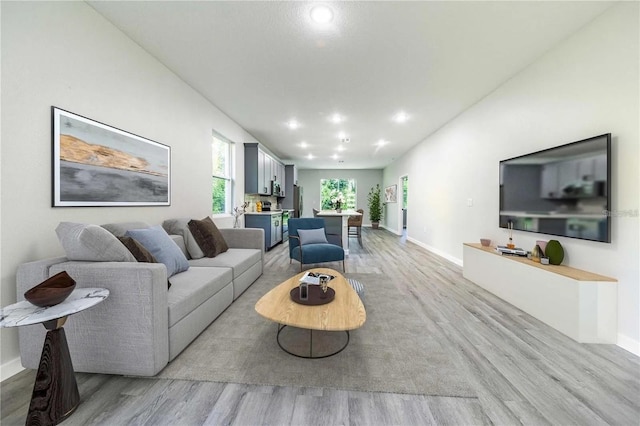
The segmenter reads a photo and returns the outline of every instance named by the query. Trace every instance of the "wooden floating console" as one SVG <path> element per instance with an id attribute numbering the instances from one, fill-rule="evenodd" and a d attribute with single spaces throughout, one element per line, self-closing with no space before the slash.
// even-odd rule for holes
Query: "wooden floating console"
<path id="1" fill-rule="evenodd" d="M 495 247 L 485 247 L 475 243 L 465 243 L 463 247 L 463 276 L 476 284 L 570 337 L 581 343 L 617 343 L 617 280 L 612 278 L 561 265 L 543 265 L 520 256 L 501 255 L 495 251 Z"/>

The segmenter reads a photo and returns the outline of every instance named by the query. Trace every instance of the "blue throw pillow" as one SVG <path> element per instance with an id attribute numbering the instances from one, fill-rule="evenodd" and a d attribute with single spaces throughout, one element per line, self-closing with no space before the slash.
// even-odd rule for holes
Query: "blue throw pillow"
<path id="1" fill-rule="evenodd" d="M 324 228 L 320 228 L 316 229 L 299 229 L 298 234 L 300 241 L 300 245 L 313 244 L 324 243 L 328 243 L 326 237 Z"/>
<path id="2" fill-rule="evenodd" d="M 155 258 L 159 263 L 163 263 L 167 269 L 167 277 L 170 277 L 180 272 L 186 271 L 190 266 L 184 254 L 175 242 L 171 238 L 161 226 L 157 225 L 143 229 L 136 229 L 127 231 L 125 235 L 134 239 L 147 249 Z"/>

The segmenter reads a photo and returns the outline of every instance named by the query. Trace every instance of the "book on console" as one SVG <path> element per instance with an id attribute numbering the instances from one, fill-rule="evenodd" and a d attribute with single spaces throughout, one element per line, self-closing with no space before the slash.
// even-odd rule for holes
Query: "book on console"
<path id="1" fill-rule="evenodd" d="M 515 248 L 511 249 L 505 246 L 497 246 L 496 249 L 499 253 L 504 254 L 513 254 L 522 256 L 526 256 L 528 254 L 527 253 L 524 249 L 520 248 Z"/>
<path id="2" fill-rule="evenodd" d="M 320 277 L 324 276 L 328 277 L 330 281 L 336 277 L 334 276 L 329 274 L 325 274 L 314 272 L 307 272 L 300 278 L 299 282 L 314 285 L 319 285 Z"/>

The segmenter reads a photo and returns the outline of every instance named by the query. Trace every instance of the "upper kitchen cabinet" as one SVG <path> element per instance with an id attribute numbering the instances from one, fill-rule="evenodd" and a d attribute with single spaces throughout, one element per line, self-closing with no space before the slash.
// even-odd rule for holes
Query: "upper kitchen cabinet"
<path id="1" fill-rule="evenodd" d="M 245 143 L 245 193 L 251 194 L 270 195 L 284 197 L 284 181 L 285 179 L 284 166 L 280 161 L 261 149 L 258 143 Z M 272 181 L 279 184 L 280 191 L 277 193 L 273 193 Z"/>
<path id="2" fill-rule="evenodd" d="M 244 169 L 245 179 L 245 193 L 265 195 L 271 195 L 271 186 L 269 177 L 271 173 L 271 157 L 265 152 L 260 149 L 257 143 L 245 143 Z"/>

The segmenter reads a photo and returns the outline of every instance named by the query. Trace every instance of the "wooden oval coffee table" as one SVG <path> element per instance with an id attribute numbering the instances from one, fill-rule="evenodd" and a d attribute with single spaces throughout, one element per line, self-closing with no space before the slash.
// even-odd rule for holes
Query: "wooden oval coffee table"
<path id="1" fill-rule="evenodd" d="M 335 290 L 335 297 L 333 301 L 323 305 L 313 306 L 298 304 L 291 299 L 290 292 L 292 288 L 299 286 L 299 280 L 305 272 L 296 275 L 275 287 L 262 297 L 255 305 L 256 312 L 267 319 L 275 322 L 279 325 L 276 338 L 279 346 L 286 352 L 292 355 L 304 358 L 323 358 L 335 355 L 345 349 L 349 342 L 349 331 L 359 328 L 366 322 L 366 312 L 360 298 L 347 281 L 341 274 L 334 270 L 326 268 L 316 268 L 307 270 L 335 276 L 335 278 L 329 282 L 329 286 Z M 313 330 L 345 332 L 347 337 L 346 343 L 338 350 L 329 354 L 318 356 L 313 355 Z M 280 334 L 286 326 L 308 329 L 310 333 L 309 356 L 293 353 L 283 346 L 280 340 Z"/>

